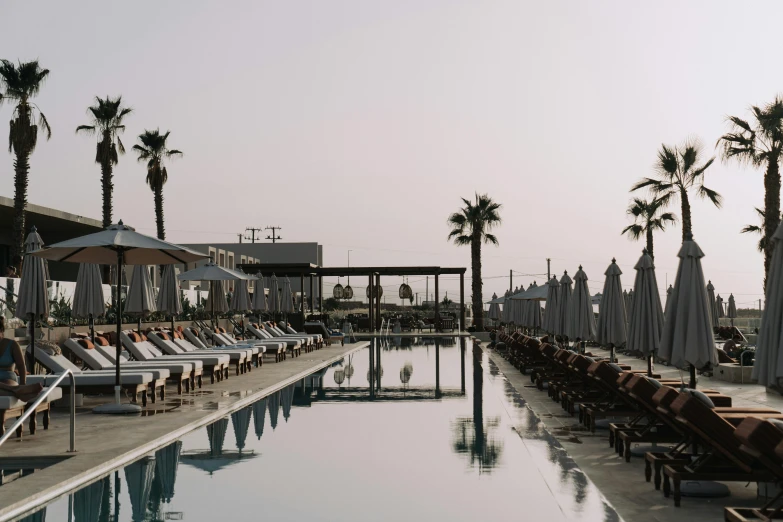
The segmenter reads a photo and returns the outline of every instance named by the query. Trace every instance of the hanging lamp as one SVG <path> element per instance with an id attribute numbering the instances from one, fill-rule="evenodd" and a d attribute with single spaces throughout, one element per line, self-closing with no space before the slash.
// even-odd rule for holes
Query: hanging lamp
<path id="1" fill-rule="evenodd" d="M 333 289 L 333 296 L 334 298 L 339 300 L 344 298 L 344 289 L 342 285 L 341 285 L 339 281 L 339 276 L 338 278 L 338 282 Z"/>

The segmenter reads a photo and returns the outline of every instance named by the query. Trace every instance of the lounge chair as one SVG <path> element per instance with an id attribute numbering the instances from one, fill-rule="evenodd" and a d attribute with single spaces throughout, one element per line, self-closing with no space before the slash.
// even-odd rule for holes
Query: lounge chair
<path id="1" fill-rule="evenodd" d="M 253 364 L 253 350 L 244 348 L 240 348 L 235 350 L 223 349 L 197 349 L 192 345 L 186 347 L 188 343 L 183 340 L 181 344 L 177 342 L 176 334 L 171 334 L 168 332 L 151 332 L 148 336 L 148 340 L 160 350 L 163 354 L 171 356 L 204 355 L 224 355 L 233 356 L 232 361 L 241 365 L 242 373 L 251 371 Z"/>
<path id="2" fill-rule="evenodd" d="M 306 353 L 314 350 L 314 342 L 312 338 L 296 334 L 291 334 L 284 332 L 275 326 L 270 322 L 259 324 L 258 329 L 271 339 L 280 340 L 293 339 L 298 341 L 301 347 Z"/>
<path id="3" fill-rule="evenodd" d="M 246 350 L 248 353 L 248 359 L 251 360 L 258 366 L 263 365 L 263 354 L 265 354 L 267 343 L 274 348 L 280 348 L 277 344 L 268 343 L 254 340 L 238 341 L 229 334 L 227 334 L 223 328 L 220 328 L 221 332 L 214 332 L 208 328 L 203 328 L 201 332 L 207 338 L 211 338 L 213 343 L 212 349 L 223 351 Z"/>
<path id="4" fill-rule="evenodd" d="M 305 338 L 310 339 L 313 345 L 316 349 L 320 349 L 323 345 L 323 337 L 321 334 L 317 333 L 312 334 L 308 333 L 299 332 L 294 329 L 288 324 L 283 322 L 276 326 L 276 328 L 285 334 L 293 336 L 301 336 Z"/>
<path id="5" fill-rule="evenodd" d="M 66 370 L 72 370 L 76 388 L 74 393 L 93 394 L 114 394 L 115 388 L 115 371 L 83 371 L 62 355 L 51 355 L 41 350 L 36 350 L 35 354 L 37 362 L 54 374 L 48 375 L 27 375 L 27 384 L 40 383 L 44 386 L 49 386 Z M 165 380 L 169 374 L 168 370 L 161 370 L 154 371 L 121 371 L 120 380 L 120 387 L 131 395 L 132 402 L 136 403 L 140 393 L 142 406 L 146 406 L 149 391 L 150 400 L 154 403 L 158 391 L 162 400 L 165 398 Z M 57 387 L 70 389 L 70 379 L 64 379 Z"/>
<path id="6" fill-rule="evenodd" d="M 312 321 L 310 322 L 305 322 L 304 327 L 305 333 L 310 334 L 320 334 L 327 346 L 330 346 L 332 341 L 339 342 L 344 346 L 346 334 L 342 333 L 332 333 L 321 321 Z"/>
<path id="7" fill-rule="evenodd" d="M 286 358 L 286 349 L 289 348 L 293 351 L 301 348 L 301 342 L 292 338 L 273 338 L 271 335 L 264 331 L 260 325 L 251 323 L 246 325 L 246 330 L 258 339 L 264 341 L 277 341 L 283 343 L 281 348 L 273 349 L 267 348 L 267 354 L 275 355 L 275 361 L 278 362 Z"/>
<path id="8" fill-rule="evenodd" d="M 203 362 L 204 371 L 210 375 L 210 382 L 214 383 L 216 379 L 221 380 L 229 377 L 229 365 L 232 361 L 232 354 L 185 355 L 179 356 L 164 356 L 151 342 L 141 340 L 140 336 L 135 332 L 122 332 L 121 336 L 123 347 L 138 361 L 163 361 L 167 360 L 178 361 L 198 360 Z M 236 363 L 238 375 L 240 373 L 239 369 L 245 360 L 237 357 Z"/>
<path id="9" fill-rule="evenodd" d="M 201 330 L 191 327 L 187 327 L 181 332 L 183 335 L 183 339 L 171 339 L 185 351 L 196 351 L 204 349 L 209 350 L 222 350 L 221 346 L 211 345 L 211 341 L 205 335 L 204 331 L 209 331 L 211 335 L 213 333 L 206 327 L 201 327 Z M 236 349 L 245 349 L 245 352 L 248 358 L 252 357 L 253 351 L 249 345 L 248 346 L 238 347 Z M 193 350 L 185 346 L 187 341 L 197 350 Z"/>
<path id="10" fill-rule="evenodd" d="M 181 362 L 177 361 L 166 362 L 162 361 L 152 363 L 129 361 L 121 361 L 121 370 L 125 369 L 145 371 L 152 371 L 160 369 L 165 369 L 169 371 L 168 381 L 177 385 L 178 394 L 182 395 L 184 383 L 185 392 L 195 387 L 197 379 L 200 387 L 203 368 L 200 361 Z M 65 341 L 64 345 L 86 365 L 92 370 L 114 370 L 116 366 L 116 357 L 108 358 L 87 339 L 80 339 L 70 338 Z M 111 346 L 110 350 L 114 350 L 116 355 L 116 348 Z"/>
<path id="11" fill-rule="evenodd" d="M 35 401 L 38 398 L 32 399 L 29 403 L 12 396 L 0 396 L 0 435 L 5 434 L 5 421 L 9 418 L 18 418 L 22 416 L 26 410 L 28 405 Z M 48 431 L 50 420 L 51 402 L 62 398 L 62 392 L 60 387 L 51 391 L 41 404 L 37 407 L 35 413 L 30 415 L 29 420 L 29 431 L 31 435 L 36 433 L 37 421 L 36 417 L 38 413 L 43 413 L 43 428 Z M 17 429 L 16 436 L 22 437 L 22 424 Z M 42 393 L 46 392 L 49 388 L 43 388 Z"/>

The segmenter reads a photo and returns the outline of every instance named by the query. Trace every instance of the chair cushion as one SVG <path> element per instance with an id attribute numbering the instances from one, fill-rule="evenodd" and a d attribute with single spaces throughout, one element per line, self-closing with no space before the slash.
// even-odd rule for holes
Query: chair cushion
<path id="1" fill-rule="evenodd" d="M 658 380 L 648 377 L 647 376 L 647 381 L 651 383 L 656 389 L 660 389 L 662 386 L 662 385 Z"/>
<path id="2" fill-rule="evenodd" d="M 101 346 L 108 346 L 110 345 L 108 340 L 104 337 L 100 336 L 96 336 L 95 339 L 95 344 Z"/>
<path id="3" fill-rule="evenodd" d="M 134 332 L 128 332 L 127 334 L 131 341 L 135 343 L 141 342 L 142 340 L 138 333 Z"/>
<path id="4" fill-rule="evenodd" d="M 702 392 L 698 390 L 692 389 L 685 389 L 684 391 L 693 397 L 697 399 L 710 409 L 714 409 L 715 405 L 711 399 L 707 395 Z"/>
<path id="5" fill-rule="evenodd" d="M 609 366 L 613 369 L 619 373 L 621 373 L 624 371 L 618 364 L 614 363 L 609 363 Z"/>
<path id="6" fill-rule="evenodd" d="M 768 419 L 768 423 L 769 422 L 777 428 L 783 431 L 783 420 L 777 419 Z"/>
<path id="7" fill-rule="evenodd" d="M 95 348 L 94 344 L 88 339 L 78 339 L 77 341 L 80 345 L 86 349 L 90 350 Z"/>

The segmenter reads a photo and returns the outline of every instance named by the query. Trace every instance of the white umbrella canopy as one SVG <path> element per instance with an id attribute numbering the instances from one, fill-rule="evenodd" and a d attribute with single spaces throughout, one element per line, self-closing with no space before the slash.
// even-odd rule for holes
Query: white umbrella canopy
<path id="1" fill-rule="evenodd" d="M 294 312 L 294 307 L 290 279 L 286 276 L 284 280 L 283 285 L 281 300 L 281 312 L 286 313 L 290 313 Z"/>
<path id="2" fill-rule="evenodd" d="M 104 315 L 106 310 L 106 303 L 104 294 L 100 267 L 96 264 L 86 263 L 82 263 L 79 267 L 73 300 L 72 309 L 72 315 L 79 318 L 98 317 Z"/>
<path id="3" fill-rule="evenodd" d="M 131 282 L 128 291 L 125 313 L 138 316 L 145 316 L 157 310 L 155 299 L 154 290 L 148 269 L 143 265 L 135 265 L 133 270 Z"/>
<path id="4" fill-rule="evenodd" d="M 627 345 L 629 350 L 643 354 L 648 360 L 648 375 L 652 374 L 651 358 L 659 348 L 661 334 L 663 329 L 664 319 L 653 261 L 645 249 L 641 257 L 635 266 L 636 274 L 634 289 L 635 298 L 629 322 Z"/>
<path id="5" fill-rule="evenodd" d="M 266 296 L 266 290 L 263 276 L 259 274 L 257 283 L 256 283 L 254 292 L 253 297 L 252 306 L 252 310 L 258 312 L 265 312 L 269 310 L 269 307 Z"/>
<path id="6" fill-rule="evenodd" d="M 716 299 L 716 303 L 718 318 L 726 317 L 725 316 L 725 314 L 723 305 L 724 301 L 722 297 L 718 294 L 717 298 Z"/>
<path id="7" fill-rule="evenodd" d="M 558 307 L 555 312 L 558 316 L 557 323 L 557 328 L 554 335 L 567 336 L 567 332 L 572 294 L 572 280 L 568 275 L 566 270 L 560 280 Z"/>
<path id="8" fill-rule="evenodd" d="M 736 305 L 734 297 L 732 292 L 728 300 L 728 304 L 726 316 L 731 320 L 731 325 L 733 328 L 734 324 L 733 319 L 737 317 L 737 312 Z"/>
<path id="9" fill-rule="evenodd" d="M 174 265 L 166 265 L 164 268 L 156 303 L 157 310 L 172 316 L 176 316 L 182 314 L 182 305 L 180 297 L 180 287 L 176 277 Z"/>
<path id="10" fill-rule="evenodd" d="M 112 225 L 101 231 L 55 244 L 33 253 L 36 257 L 50 260 L 85 263 L 115 264 L 120 275 L 125 264 L 138 265 L 163 265 L 194 262 L 210 257 L 205 254 L 190 249 L 141 234 L 119 221 L 116 225 Z M 115 404 L 97 408 L 93 411 L 111 413 L 139 412 L 139 407 L 120 406 L 121 343 L 122 317 L 122 301 L 118 299 L 116 340 L 117 362 L 115 376 Z"/>
<path id="11" fill-rule="evenodd" d="M 695 388 L 695 370 L 718 364 L 712 329 L 705 283 L 700 259 L 705 255 L 689 234 L 683 243 L 678 255 L 680 259 L 678 269 L 666 313 L 659 354 L 662 359 L 667 360 L 674 366 L 683 369 L 689 366 L 691 377 L 690 387 Z"/>
<path id="12" fill-rule="evenodd" d="M 614 348 L 625 343 L 627 339 L 627 326 L 625 306 L 622 293 L 621 271 L 614 258 L 605 273 L 605 278 L 599 311 L 599 315 L 596 327 L 596 342 L 610 348 L 610 360 L 614 362 Z"/>
<path id="13" fill-rule="evenodd" d="M 718 322 L 717 303 L 715 295 L 715 289 L 710 280 L 707 285 L 706 289 L 709 303 L 709 308 L 712 327 L 718 327 Z"/>
<path id="14" fill-rule="evenodd" d="M 215 280 L 210 282 L 210 289 L 205 308 L 213 315 L 216 314 L 226 314 L 229 310 L 229 306 L 226 295 L 224 280 Z"/>
<path id="15" fill-rule="evenodd" d="M 272 276 L 270 282 L 269 305 L 269 310 L 276 313 L 281 311 L 281 301 L 279 293 L 279 288 L 278 281 L 274 273 Z"/>
<path id="16" fill-rule="evenodd" d="M 553 276 L 547 283 L 547 295 L 545 309 L 544 320 L 542 326 L 544 330 L 553 335 L 559 330 L 559 315 L 558 315 L 560 295 L 560 284 L 556 277 Z"/>
<path id="17" fill-rule="evenodd" d="M 231 310 L 239 312 L 245 312 L 252 309 L 252 304 L 249 292 L 247 280 L 239 280 L 235 285 L 234 292 L 231 299 L 230 308 Z"/>
<path id="18" fill-rule="evenodd" d="M 774 249 L 766 285 L 765 306 L 759 331 L 752 374 L 752 378 L 757 380 L 762 386 L 779 388 L 783 387 L 783 333 L 780 327 L 783 322 L 783 247 L 780 242 L 783 238 L 783 222 L 777 229 L 772 238 Z"/>
<path id="19" fill-rule="evenodd" d="M 581 265 L 573 278 L 574 287 L 571 299 L 571 306 L 568 318 L 567 334 L 569 338 L 576 340 L 583 341 L 593 340 L 595 338 L 596 328 L 595 317 L 592 306 L 592 298 L 590 294 L 587 282 L 588 278 Z"/>

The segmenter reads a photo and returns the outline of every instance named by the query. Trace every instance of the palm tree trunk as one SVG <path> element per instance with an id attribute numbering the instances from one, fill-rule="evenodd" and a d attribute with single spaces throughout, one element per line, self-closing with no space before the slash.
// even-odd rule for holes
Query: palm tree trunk
<path id="1" fill-rule="evenodd" d="M 477 331 L 483 331 L 484 322 L 483 317 L 481 266 L 481 239 L 480 230 L 473 233 L 471 244 L 472 284 L 473 323 Z"/>
<path id="2" fill-rule="evenodd" d="M 163 203 L 162 186 L 157 186 L 154 192 L 155 208 L 156 217 L 157 235 L 158 239 L 165 240 L 164 218 L 163 207 Z"/>
<path id="3" fill-rule="evenodd" d="M 647 252 L 650 256 L 650 257 L 654 259 L 653 244 L 653 231 L 649 224 L 648 224 L 646 232 L 646 246 Z"/>
<path id="4" fill-rule="evenodd" d="M 113 182 L 113 167 L 110 159 L 106 158 L 101 161 L 101 177 L 103 204 L 103 227 L 106 228 L 112 224 L 113 202 Z"/>
<path id="5" fill-rule="evenodd" d="M 15 192 L 14 199 L 14 214 L 12 224 L 12 260 L 16 260 L 15 264 L 18 272 L 21 274 L 21 260 L 24 254 L 24 237 L 26 226 L 26 216 L 27 194 L 29 178 L 29 161 L 30 151 L 28 147 L 20 149 L 16 149 L 16 159 L 14 163 L 15 172 L 14 179 Z"/>
<path id="6" fill-rule="evenodd" d="M 765 243 L 764 258 L 764 288 L 766 291 L 766 283 L 773 252 L 775 241 L 771 240 L 780 222 L 780 202 L 781 178 L 778 162 L 780 157 L 776 154 L 769 157 L 767 167 L 764 178 L 765 192 L 764 227 L 763 235 L 766 239 Z"/>
<path id="7" fill-rule="evenodd" d="M 688 235 L 692 235 L 691 210 L 690 203 L 689 205 L 688 195 L 686 190 L 680 190 L 681 202 L 682 224 L 682 239 L 684 242 Z"/>

